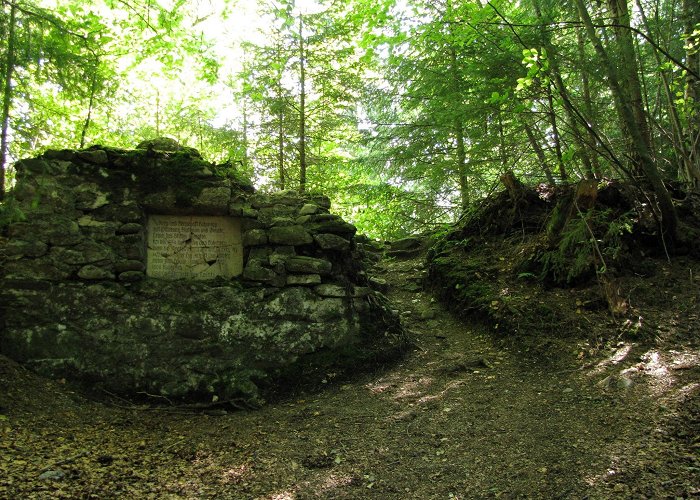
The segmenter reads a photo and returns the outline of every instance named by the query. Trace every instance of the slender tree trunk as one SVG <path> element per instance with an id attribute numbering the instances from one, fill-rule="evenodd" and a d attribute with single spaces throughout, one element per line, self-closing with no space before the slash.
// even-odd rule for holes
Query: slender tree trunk
<path id="1" fill-rule="evenodd" d="M 467 159 L 464 124 L 460 113 L 455 113 L 455 118 L 453 122 L 453 127 L 456 143 L 456 170 L 459 184 L 461 208 L 464 212 L 468 207 L 470 202 L 469 191 L 469 182 L 467 168 Z M 447 0 L 446 5 L 445 17 L 448 23 L 448 27 L 450 35 L 449 55 L 450 59 L 450 89 L 456 106 L 461 109 L 461 95 L 463 91 L 463 81 L 458 62 L 458 53 L 453 41 L 455 36 L 454 31 L 454 19 L 453 4 L 452 0 Z"/>
<path id="2" fill-rule="evenodd" d="M 277 154 L 278 172 L 280 184 L 280 189 L 283 190 L 286 188 L 285 160 L 284 153 L 285 144 L 284 125 L 284 112 L 280 96 L 280 109 L 278 113 L 278 150 Z"/>
<path id="3" fill-rule="evenodd" d="M 85 146 L 85 142 L 87 131 L 91 123 L 91 115 L 94 103 L 94 99 L 96 91 L 96 70 L 92 76 L 90 89 L 90 93 L 88 107 L 87 115 L 81 131 L 81 137 L 79 149 L 83 149 Z"/>
<path id="4" fill-rule="evenodd" d="M 561 141 L 558 127 L 551 86 L 549 84 L 546 88 L 549 107 L 549 111 L 548 115 L 552 129 L 552 138 L 554 145 L 559 171 L 560 176 L 563 181 L 567 180 L 568 176 L 564 165 L 561 145 Z"/>
<path id="5" fill-rule="evenodd" d="M 464 136 L 464 129 L 461 120 L 456 120 L 455 129 L 456 127 L 457 145 L 457 158 L 459 182 L 461 207 L 465 211 L 468 207 L 470 202 L 468 173 L 467 171 L 466 150 Z"/>
<path id="6" fill-rule="evenodd" d="M 657 197 L 662 219 L 662 232 L 668 235 L 674 240 L 678 238 L 678 217 L 670 195 L 664 184 L 659 171 L 652 157 L 642 132 L 637 126 L 633 107 L 622 88 L 616 69 L 596 32 L 583 0 L 574 0 L 581 19 L 584 24 L 588 37 L 593 45 L 602 66 L 607 74 L 609 86 L 621 115 L 622 124 L 630 136 L 631 143 L 637 152 L 638 163 L 646 178 L 652 187 Z"/>
<path id="7" fill-rule="evenodd" d="M 590 80 L 587 72 L 585 69 L 581 72 L 583 93 L 583 112 L 585 113 L 586 121 L 584 125 L 587 135 L 590 147 L 594 147 L 598 142 L 596 135 L 592 130 L 597 125 L 592 104 L 590 85 Z M 578 28 L 576 31 L 577 41 L 580 63 L 584 65 L 586 60 L 585 51 L 585 45 L 584 38 Z M 601 179 L 603 176 L 602 169 L 597 154 L 591 154 L 590 159 L 595 178 Z"/>
<path id="8" fill-rule="evenodd" d="M 688 153 L 687 171 L 686 176 L 695 187 L 700 186 L 700 80 L 690 72 L 686 73 L 685 99 L 691 106 L 685 142 Z M 700 35 L 696 34 L 700 20 L 700 2 L 696 0 L 683 0 L 683 14 L 685 29 L 685 34 L 689 37 L 686 41 L 687 50 L 686 55 L 686 66 L 694 70 L 695 74 L 700 74 Z"/>
<path id="9" fill-rule="evenodd" d="M 671 132 L 670 134 L 673 146 L 677 156 L 683 164 L 681 170 L 681 176 L 692 183 L 693 181 L 691 173 L 692 167 L 690 164 L 690 153 L 685 146 L 684 141 L 684 129 L 678 111 L 670 84 L 668 76 L 665 70 L 661 69 L 658 72 L 662 81 L 662 86 L 668 109 L 669 120 L 671 124 Z M 648 35 L 651 36 L 652 32 L 644 7 L 640 0 L 635 0 L 636 5 Z M 662 60 L 657 49 L 652 45 L 652 50 L 657 64 L 661 68 Z"/>
<path id="10" fill-rule="evenodd" d="M 549 71 L 553 79 L 555 89 L 557 90 L 563 102 L 563 107 L 570 125 L 572 131 L 572 135 L 577 148 L 577 153 L 583 163 L 587 178 L 594 177 L 593 167 L 588 150 L 582 137 L 578 117 L 572 105 L 568 90 L 561 75 L 558 61 L 558 57 L 554 46 L 551 42 L 550 35 L 542 29 L 541 34 L 542 43 L 548 53 L 549 67 Z M 541 12 L 539 0 L 532 0 L 538 20 L 539 20 L 543 27 L 545 23 Z M 558 157 L 561 174 L 567 175 L 561 158 L 561 148 L 558 149 Z M 548 92 L 549 103 L 553 114 L 555 112 L 551 95 L 551 89 Z M 552 130 L 556 130 L 555 125 Z M 565 180 L 566 176 L 561 178 Z M 556 136 L 558 136 L 558 130 Z"/>
<path id="11" fill-rule="evenodd" d="M 620 84 L 620 89 L 629 105 L 634 118 L 635 125 L 651 156 L 653 156 L 652 142 L 642 94 L 638 60 L 635 52 L 633 36 L 630 26 L 630 19 L 627 0 L 608 0 L 608 6 L 614 25 L 615 40 L 619 49 L 618 77 Z M 636 147 L 632 147 L 631 152 L 632 156 L 636 155 Z"/>
<path id="12" fill-rule="evenodd" d="M 306 80 L 305 69 L 306 57 L 303 33 L 303 15 L 299 14 L 299 34 L 300 82 L 299 129 L 299 153 L 300 165 L 299 188 L 299 193 L 304 193 L 306 189 L 306 172 L 307 168 L 306 149 Z"/>
<path id="13" fill-rule="evenodd" d="M 460 116 L 455 118 L 453 126 L 456 140 L 456 158 L 457 162 L 456 169 L 458 176 L 460 192 L 460 200 L 462 210 L 466 210 L 469 205 L 469 190 L 467 170 L 467 159 L 465 142 L 464 137 L 464 127 Z M 457 52 L 454 46 L 450 46 L 450 67 L 452 91 L 456 100 L 460 94 L 462 84 L 457 61 Z"/>
<path id="14" fill-rule="evenodd" d="M 286 140 L 284 125 L 286 116 L 285 109 L 285 99 L 282 81 L 284 69 L 279 69 L 276 75 L 275 84 L 275 90 L 276 94 L 275 99 L 276 107 L 277 133 L 277 158 L 276 158 L 279 186 L 282 191 L 287 188 L 287 178 L 285 166 L 285 148 Z M 278 39 L 275 46 L 275 58 L 277 62 L 282 61 L 282 45 Z"/>
<path id="15" fill-rule="evenodd" d="M 157 91 L 156 100 L 156 136 L 159 137 L 160 135 L 160 96 L 159 91 Z"/>
<path id="16" fill-rule="evenodd" d="M 249 161 L 249 145 L 248 143 L 249 139 L 249 135 L 248 128 L 249 130 L 247 100 L 243 98 L 243 104 L 242 108 L 243 116 L 243 154 L 242 165 L 244 172 L 248 173 Z"/>
<path id="17" fill-rule="evenodd" d="M 508 161 L 507 147 L 505 141 L 505 137 L 504 128 L 501 115 L 500 109 L 497 110 L 498 118 L 497 122 L 498 124 L 499 148 L 499 152 L 502 168 L 506 169 Z"/>
<path id="18" fill-rule="evenodd" d="M 6 64 L 4 76 L 3 100 L 2 105 L 2 130 L 0 136 L 0 201 L 4 199 L 5 194 L 6 172 L 6 167 L 8 151 L 8 143 L 10 107 L 12 98 L 12 79 L 14 70 L 15 60 L 16 40 L 15 33 L 16 13 L 17 9 L 16 5 L 13 1 L 10 5 L 10 17 L 7 38 L 7 45 Z"/>
<path id="19" fill-rule="evenodd" d="M 553 175 L 551 167 L 547 162 L 546 157 L 542 148 L 534 134 L 532 128 L 529 124 L 525 124 L 524 128 L 529 141 L 531 146 L 535 152 L 542 168 L 545 173 L 547 180 L 550 185 L 554 185 L 556 183 Z"/>

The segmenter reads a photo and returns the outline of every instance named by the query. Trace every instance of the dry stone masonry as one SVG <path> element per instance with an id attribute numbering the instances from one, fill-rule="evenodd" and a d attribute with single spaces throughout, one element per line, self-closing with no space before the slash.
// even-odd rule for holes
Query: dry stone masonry
<path id="1" fill-rule="evenodd" d="M 294 192 L 261 194 L 229 166 L 208 164 L 195 150 L 161 139 L 141 144 L 135 151 L 96 146 L 82 151 L 49 151 L 37 158 L 17 162 L 17 182 L 7 201 L 19 208 L 24 217 L 3 226 L 0 238 L 0 351 L 44 374 L 85 382 L 123 395 L 143 392 L 178 398 L 259 399 L 261 387 L 331 364 L 351 364 L 392 355 L 407 345 L 397 320 L 382 295 L 372 288 L 355 241 L 355 227 L 330 212 L 329 199 L 323 196 L 302 196 Z"/>

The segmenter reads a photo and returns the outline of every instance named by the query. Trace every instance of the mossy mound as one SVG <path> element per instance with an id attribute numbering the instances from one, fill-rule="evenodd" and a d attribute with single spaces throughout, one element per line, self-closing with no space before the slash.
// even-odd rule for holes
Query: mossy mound
<path id="1" fill-rule="evenodd" d="M 620 283 L 626 278 L 651 276 L 657 271 L 658 260 L 679 253 L 695 258 L 700 254 L 693 245 L 674 245 L 662 237 L 658 217 L 648 194 L 634 186 L 615 182 L 595 183 L 588 180 L 576 185 L 527 187 L 519 184 L 515 190 L 499 192 L 465 214 L 457 224 L 434 238 L 433 245 L 428 253 L 429 282 L 436 294 L 462 317 L 484 321 L 493 329 L 509 337 L 537 337 L 541 339 L 580 334 L 585 337 L 589 327 L 580 321 L 582 312 L 596 311 L 603 316 L 622 317 L 630 311 L 630 304 Z M 690 232 L 700 230 L 699 194 L 676 191 L 678 212 Z"/>

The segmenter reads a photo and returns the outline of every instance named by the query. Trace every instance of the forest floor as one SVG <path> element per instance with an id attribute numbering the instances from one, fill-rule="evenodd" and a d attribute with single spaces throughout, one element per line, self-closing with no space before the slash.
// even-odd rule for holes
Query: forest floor
<path id="1" fill-rule="evenodd" d="M 390 284 L 389 295 L 416 343 L 406 357 L 375 372 L 346 376 L 327 374 L 317 391 L 292 394 L 256 410 L 193 412 L 174 407 L 139 406 L 115 399 L 96 402 L 61 381 L 42 379 L 5 358 L 0 358 L 0 498 L 250 498 L 275 499 L 338 498 L 416 499 L 483 498 L 669 498 L 700 496 L 700 335 L 698 317 L 700 263 L 658 261 L 659 272 L 643 286 L 674 296 L 652 314 L 657 336 L 608 335 L 609 342 L 594 346 L 577 337 L 558 342 L 554 358 L 533 354 L 528 346 L 492 334 L 485 326 L 463 323 L 418 286 L 425 274 L 422 255 L 380 261 L 375 271 Z M 616 325 L 604 323 L 598 327 L 617 331 Z"/>

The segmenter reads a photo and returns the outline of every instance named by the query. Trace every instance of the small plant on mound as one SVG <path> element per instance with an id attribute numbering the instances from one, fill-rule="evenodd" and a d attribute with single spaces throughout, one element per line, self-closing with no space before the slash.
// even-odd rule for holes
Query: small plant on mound
<path id="1" fill-rule="evenodd" d="M 612 268 L 621 268 L 628 258 L 626 236 L 632 233 L 634 221 L 632 212 L 627 212 L 618 216 L 610 209 L 599 211 L 592 209 L 585 212 L 580 211 L 567 222 L 554 243 L 549 240 L 545 246 L 538 249 L 518 266 L 518 272 L 535 274 L 543 282 L 559 286 L 570 286 L 583 283 L 598 275 L 605 274 Z"/>

